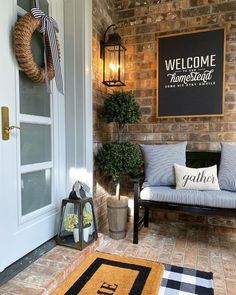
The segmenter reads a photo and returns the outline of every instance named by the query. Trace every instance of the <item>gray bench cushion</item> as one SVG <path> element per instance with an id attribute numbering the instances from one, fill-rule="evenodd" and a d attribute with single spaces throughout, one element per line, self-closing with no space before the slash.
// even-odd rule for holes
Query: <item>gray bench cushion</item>
<path id="1" fill-rule="evenodd" d="M 142 200 L 151 200 L 156 201 L 173 203 L 182 204 L 197 205 L 210 207 L 225 208 L 236 208 L 236 192 L 226 191 L 223 190 L 219 191 L 209 191 L 187 190 L 176 190 L 175 187 L 167 186 L 153 186 L 149 187 L 146 187 L 142 189 L 140 196 Z"/>

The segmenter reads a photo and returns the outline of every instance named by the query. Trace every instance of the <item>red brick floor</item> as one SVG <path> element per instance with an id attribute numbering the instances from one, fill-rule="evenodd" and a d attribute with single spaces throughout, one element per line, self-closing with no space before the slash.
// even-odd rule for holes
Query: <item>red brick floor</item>
<path id="1" fill-rule="evenodd" d="M 140 241 L 138 245 L 132 244 L 132 233 L 130 229 L 125 240 L 112 240 L 108 236 L 100 237 L 100 245 L 98 246 L 99 242 L 83 251 L 78 251 L 73 249 L 57 246 L 11 280 L 0 288 L 0 295 L 34 295 L 38 294 L 43 295 L 48 295 L 74 270 L 89 253 L 96 250 L 119 255 L 124 256 L 138 257 L 171 264 L 207 271 L 212 271 L 214 274 L 215 295 L 236 295 L 236 235 L 230 230 L 220 230 L 214 227 L 201 226 L 179 223 L 162 222 L 157 224 L 150 223 L 149 229 L 143 228 L 140 233 Z"/>
<path id="2" fill-rule="evenodd" d="M 48 295 L 52 293 L 73 271 L 90 253 L 94 252 L 103 240 L 103 235 L 99 234 L 99 237 L 97 241 L 89 246 L 85 249 L 81 251 L 66 247 L 58 246 L 55 247 L 37 260 L 24 270 L 18 274 L 12 279 L 5 284 L 0 287 L 0 295 Z"/>
<path id="3" fill-rule="evenodd" d="M 130 231 L 125 240 L 115 241 L 107 237 L 105 238 L 103 243 L 97 250 L 124 256 L 138 257 L 175 265 L 201 270 L 206 271 L 212 271 L 214 274 L 214 285 L 215 295 L 236 295 L 236 234 L 230 229 L 221 229 L 214 227 L 177 223 L 164 222 L 157 224 L 150 224 L 149 228 L 142 228 L 140 235 L 140 241 L 138 245 L 133 245 Z"/>

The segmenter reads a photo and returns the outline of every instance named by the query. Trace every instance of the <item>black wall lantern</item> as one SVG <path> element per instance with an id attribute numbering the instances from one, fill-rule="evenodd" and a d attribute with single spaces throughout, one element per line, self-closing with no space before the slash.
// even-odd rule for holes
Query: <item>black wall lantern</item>
<path id="1" fill-rule="evenodd" d="M 116 28 L 117 28 L 115 24 L 111 24 L 106 30 L 104 34 L 104 37 L 102 41 L 100 41 L 101 47 L 101 57 L 103 60 L 103 84 L 104 84 L 110 87 L 119 86 L 125 86 L 125 54 L 126 48 L 122 44 L 120 35 L 116 31 L 115 33 Z M 113 27 L 113 33 L 108 34 L 108 37 L 106 41 L 106 35 L 108 30 Z"/>

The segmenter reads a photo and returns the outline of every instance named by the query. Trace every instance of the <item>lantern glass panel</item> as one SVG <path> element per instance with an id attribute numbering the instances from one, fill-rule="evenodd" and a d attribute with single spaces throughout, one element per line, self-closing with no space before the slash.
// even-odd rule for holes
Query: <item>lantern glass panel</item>
<path id="1" fill-rule="evenodd" d="M 86 242 L 90 241 L 93 237 L 94 228 L 93 223 L 92 207 L 90 203 L 86 203 L 85 207 L 83 209 L 83 240 Z"/>
<path id="2" fill-rule="evenodd" d="M 73 239 L 73 232 L 74 228 L 78 227 L 78 220 L 79 210 L 77 206 L 75 206 L 75 204 L 67 202 L 64 211 L 63 221 L 61 227 L 61 231 L 60 236 L 63 237 L 67 237 L 71 236 L 71 239 Z"/>
<path id="3" fill-rule="evenodd" d="M 105 81 L 110 81 L 115 83 L 115 82 L 119 80 L 118 72 L 119 70 L 119 46 L 106 46 L 105 49 L 105 66 L 104 64 L 105 70 Z"/>
<path id="4" fill-rule="evenodd" d="M 87 228 L 88 227 L 90 228 L 89 231 L 91 235 L 94 231 L 94 221 L 92 211 L 92 207 L 90 203 L 86 203 L 86 204 L 83 210 L 83 228 Z"/>
<path id="5" fill-rule="evenodd" d="M 119 80 L 123 82 L 125 81 L 125 52 L 124 48 L 120 47 L 120 76 Z"/>

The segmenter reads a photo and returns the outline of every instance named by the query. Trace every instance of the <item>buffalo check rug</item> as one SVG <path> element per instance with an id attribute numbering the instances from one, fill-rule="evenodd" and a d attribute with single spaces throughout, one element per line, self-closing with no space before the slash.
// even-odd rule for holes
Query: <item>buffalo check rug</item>
<path id="1" fill-rule="evenodd" d="M 194 294 L 201 295 L 214 295 L 213 284 L 213 272 L 205 272 L 197 270 L 191 269 L 165 264 L 165 269 L 162 280 L 161 285 L 158 295 L 196 295 Z"/>
<path id="2" fill-rule="evenodd" d="M 89 255 L 86 259 L 62 284 L 52 295 L 97 295 L 95 294 L 105 295 L 192 295 L 197 294 L 202 295 L 213 295 L 213 274 L 209 273 L 180 267 L 169 265 L 163 265 L 160 263 L 137 258 L 131 258 L 97 252 Z"/>

